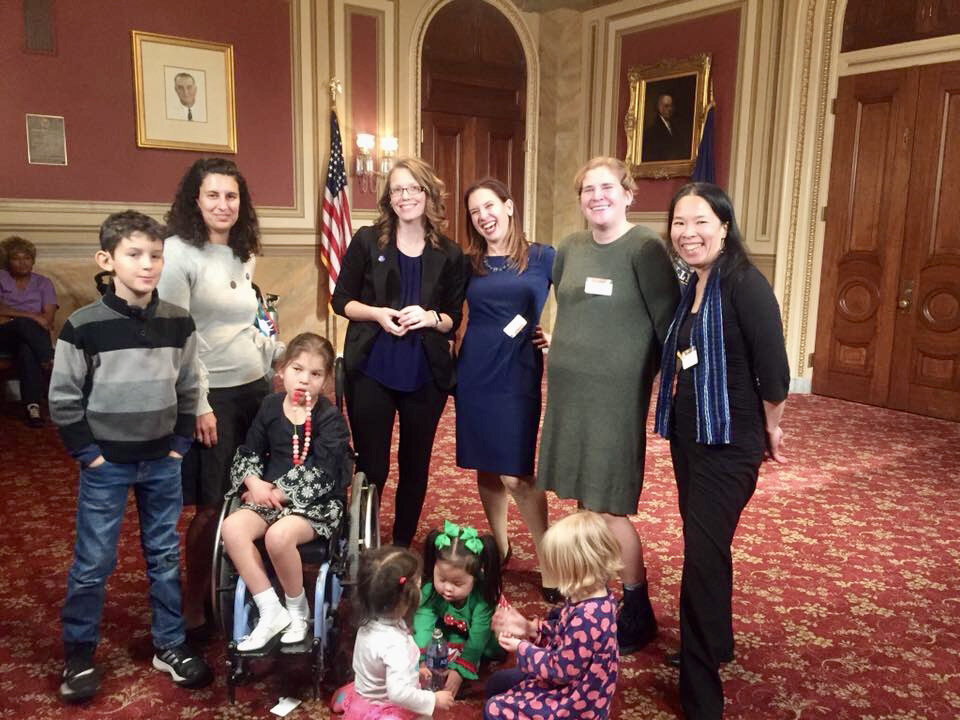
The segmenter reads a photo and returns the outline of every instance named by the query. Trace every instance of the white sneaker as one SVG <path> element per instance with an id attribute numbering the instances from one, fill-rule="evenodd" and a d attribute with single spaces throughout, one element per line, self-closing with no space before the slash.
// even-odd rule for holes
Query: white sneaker
<path id="1" fill-rule="evenodd" d="M 284 607 L 278 605 L 276 610 L 272 613 L 261 617 L 252 632 L 237 644 L 237 650 L 241 652 L 248 652 L 262 649 L 275 637 L 291 624 L 291 616 Z"/>
<path id="2" fill-rule="evenodd" d="M 290 625 L 281 637 L 281 644 L 297 644 L 303 642 L 306 637 L 308 628 L 308 618 L 297 609 L 293 609 L 287 608 L 291 619 Z M 309 614 L 309 607 L 305 610 Z"/>

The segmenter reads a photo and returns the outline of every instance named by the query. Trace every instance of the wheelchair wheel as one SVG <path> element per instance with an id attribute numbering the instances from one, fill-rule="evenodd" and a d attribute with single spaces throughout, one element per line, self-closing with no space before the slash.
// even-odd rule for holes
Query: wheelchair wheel
<path id="1" fill-rule="evenodd" d="M 213 549 L 213 557 L 211 579 L 211 605 L 214 623 L 227 639 L 231 636 L 233 620 L 233 601 L 238 575 L 223 546 L 222 533 L 222 527 L 225 518 L 234 507 L 234 500 L 228 500 L 223 505 L 217 527 Z"/>
<path id="2" fill-rule="evenodd" d="M 358 472 L 353 476 L 349 510 L 349 538 L 346 551 L 347 559 L 347 569 L 345 581 L 349 584 L 355 584 L 359 563 L 359 557 L 364 550 L 380 546 L 379 518 L 379 501 L 377 488 L 370 483 L 363 472 Z"/>

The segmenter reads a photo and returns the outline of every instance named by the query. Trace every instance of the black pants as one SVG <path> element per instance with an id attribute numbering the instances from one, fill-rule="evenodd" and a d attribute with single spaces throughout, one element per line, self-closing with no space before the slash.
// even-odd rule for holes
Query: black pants
<path id="1" fill-rule="evenodd" d="M 759 467 L 763 457 L 762 449 L 752 450 L 731 446 L 704 446 L 692 440 L 674 438 L 671 442 L 671 453 L 677 482 L 680 513 L 683 521 L 684 553 L 680 597 L 681 664 L 680 677 L 681 700 L 686 720 L 715 720 L 723 716 L 724 699 L 719 664 L 733 658 L 732 600 L 733 580 L 731 545 L 741 513 L 755 490 Z"/>
<path id="2" fill-rule="evenodd" d="M 250 383 L 234 387 L 209 389 L 208 399 L 217 421 L 217 443 L 209 448 L 196 440 L 184 458 L 182 466 L 182 480 L 185 505 L 196 505 L 200 507 L 220 507 L 229 486 L 229 476 L 234 454 L 238 446 L 244 443 L 247 431 L 270 387 L 268 382 L 264 377 Z"/>
<path id="3" fill-rule="evenodd" d="M 49 363 L 53 358 L 53 351 L 49 331 L 31 319 L 24 317 L 17 317 L 0 325 L 0 350 L 14 355 L 20 386 L 21 399 L 26 404 L 39 403 L 44 395 L 43 363 Z"/>
<path id="4" fill-rule="evenodd" d="M 411 544 L 415 536 L 427 488 L 430 461 L 437 426 L 447 399 L 447 394 L 439 389 L 432 380 L 416 391 L 408 392 L 394 391 L 359 372 L 348 377 L 346 388 L 347 409 L 358 459 L 357 464 L 382 495 L 389 471 L 391 440 L 395 417 L 399 414 L 398 481 L 396 494 L 393 544 L 406 547 Z"/>

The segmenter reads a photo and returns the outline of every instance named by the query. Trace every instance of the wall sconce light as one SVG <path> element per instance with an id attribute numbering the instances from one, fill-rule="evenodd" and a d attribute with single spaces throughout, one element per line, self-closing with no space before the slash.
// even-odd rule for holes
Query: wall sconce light
<path id="1" fill-rule="evenodd" d="M 354 166 L 361 192 L 376 192 L 377 178 L 386 176 L 390 171 L 395 161 L 398 148 L 398 138 L 391 136 L 381 136 L 380 141 L 380 157 L 378 161 L 374 153 L 377 138 L 372 134 L 366 133 L 358 133 L 356 137 L 356 152 Z M 373 170 L 376 165 L 377 171 Z"/>

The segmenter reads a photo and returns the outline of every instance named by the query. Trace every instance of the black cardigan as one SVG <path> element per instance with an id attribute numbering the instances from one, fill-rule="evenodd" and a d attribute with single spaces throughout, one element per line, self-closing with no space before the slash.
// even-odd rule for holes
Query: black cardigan
<path id="1" fill-rule="evenodd" d="M 427 242 L 422 255 L 421 307 L 448 315 L 453 321 L 453 328 L 447 334 L 423 328 L 421 336 L 434 380 L 440 389 L 449 390 L 456 384 L 452 346 L 455 332 L 461 321 L 467 277 L 465 258 L 459 247 L 442 235 L 437 249 Z M 356 232 L 343 259 L 336 287 L 331 301 L 334 312 L 345 317 L 345 305 L 354 300 L 370 306 L 401 309 L 402 285 L 396 239 L 392 237 L 384 248 L 379 248 L 376 227 L 363 227 Z M 381 328 L 377 322 L 350 320 L 345 339 L 344 360 L 347 373 L 355 373 L 368 355 Z"/>

